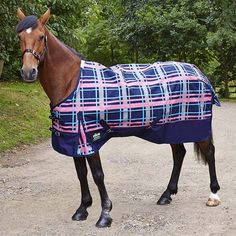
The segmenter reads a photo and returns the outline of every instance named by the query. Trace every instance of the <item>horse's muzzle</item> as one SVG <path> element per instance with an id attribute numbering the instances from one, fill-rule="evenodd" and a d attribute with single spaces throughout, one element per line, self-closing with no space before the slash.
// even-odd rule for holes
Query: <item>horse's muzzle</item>
<path id="1" fill-rule="evenodd" d="M 39 71 L 35 68 L 29 69 L 23 69 L 23 67 L 20 71 L 22 79 L 26 82 L 33 82 L 37 80 L 38 72 Z"/>

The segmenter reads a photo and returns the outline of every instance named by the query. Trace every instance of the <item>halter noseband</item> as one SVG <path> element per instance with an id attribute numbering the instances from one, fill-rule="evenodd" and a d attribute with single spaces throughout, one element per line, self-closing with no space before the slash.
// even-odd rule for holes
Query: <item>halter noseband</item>
<path id="1" fill-rule="evenodd" d="M 45 54 L 47 50 L 47 36 L 45 36 L 44 41 L 45 46 L 44 49 L 43 53 L 41 55 L 36 52 L 35 50 L 27 48 L 27 50 L 26 48 L 22 55 L 22 59 L 23 58 L 25 53 L 30 53 L 36 58 L 39 63 L 43 61 Z"/>

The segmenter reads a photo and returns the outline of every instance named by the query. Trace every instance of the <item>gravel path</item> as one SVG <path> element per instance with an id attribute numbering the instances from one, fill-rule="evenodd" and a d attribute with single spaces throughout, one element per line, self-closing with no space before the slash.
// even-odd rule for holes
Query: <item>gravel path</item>
<path id="1" fill-rule="evenodd" d="M 0 235 L 42 236 L 63 235 L 67 236 L 82 235 L 89 235 L 93 236 L 102 235 L 208 235 L 236 235 L 236 118 L 236 104 L 223 103 L 221 108 L 214 108 L 214 134 L 216 149 L 216 162 L 219 182 L 221 186 L 219 193 L 222 203 L 219 207 L 213 208 L 206 207 L 205 203 L 210 193 L 209 184 L 208 168 L 196 161 L 194 157 L 192 144 L 186 144 L 187 153 L 180 178 L 178 195 L 174 196 L 171 204 L 167 206 L 159 206 L 155 203 L 166 188 L 172 167 L 172 159 L 169 145 L 157 145 L 149 143 L 137 138 L 125 138 L 113 139 L 101 150 L 101 154 L 105 176 L 105 180 L 108 192 L 113 204 L 112 216 L 114 221 L 110 229 L 98 229 L 94 226 L 100 214 L 100 199 L 95 185 L 89 172 L 89 181 L 94 204 L 89 210 L 89 216 L 86 222 L 74 222 L 70 218 L 79 205 L 80 199 L 80 190 L 72 159 L 60 155 L 53 151 L 48 141 L 35 146 L 25 147 L 21 151 L 16 151 L 0 156 Z"/>

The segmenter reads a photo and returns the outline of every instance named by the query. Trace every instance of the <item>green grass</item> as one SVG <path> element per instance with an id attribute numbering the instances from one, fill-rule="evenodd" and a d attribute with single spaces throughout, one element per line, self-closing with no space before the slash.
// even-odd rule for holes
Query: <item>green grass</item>
<path id="1" fill-rule="evenodd" d="M 5 151 L 14 147 L 18 146 L 22 144 L 26 144 L 35 143 L 42 139 L 50 136 L 50 133 L 48 129 L 50 125 L 50 120 L 48 119 L 49 113 L 49 101 L 40 85 L 37 83 L 29 84 L 21 82 L 0 82 L 0 152 Z"/>
<path id="2" fill-rule="evenodd" d="M 227 98 L 229 99 L 225 98 L 220 98 L 220 101 L 223 102 L 227 102 L 236 103 L 236 97 L 232 97 L 234 98 Z"/>
<path id="3" fill-rule="evenodd" d="M 220 98 L 220 100 L 234 102 L 236 101 L 236 87 L 229 87 L 229 94 L 230 92 L 229 97 L 228 99 L 222 98 Z M 217 95 L 219 95 L 218 92 L 219 94 L 220 87 L 216 87 L 215 90 Z"/>

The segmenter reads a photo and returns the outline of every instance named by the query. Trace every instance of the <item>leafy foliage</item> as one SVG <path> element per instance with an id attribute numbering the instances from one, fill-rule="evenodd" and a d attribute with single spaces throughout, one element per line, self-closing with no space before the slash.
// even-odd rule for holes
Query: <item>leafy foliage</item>
<path id="1" fill-rule="evenodd" d="M 83 53 L 88 59 L 100 62 L 108 66 L 116 63 L 145 62 L 172 60 L 184 61 L 196 64 L 211 78 L 215 85 L 223 83 L 225 90 L 224 96 L 228 97 L 228 82 L 235 79 L 236 67 L 235 63 L 236 53 L 236 22 L 235 18 L 236 4 L 234 0 L 199 0 L 195 1 L 187 0 L 168 0 L 164 1 L 156 0 L 118 0 L 114 1 L 102 0 L 51 0 L 47 1 L 43 0 L 29 1 L 18 0 L 8 1 L 4 0 L 0 4 L 0 20 L 5 23 L 1 30 L 0 57 L 5 63 L 3 78 L 12 79 L 17 78 L 20 58 L 17 39 L 14 29 L 17 21 L 15 14 L 17 7 L 21 7 L 26 14 L 40 15 L 50 6 L 53 14 L 49 24 L 50 30 L 61 40 L 70 46 Z"/>
<path id="2" fill-rule="evenodd" d="M 236 67 L 236 21 L 235 17 L 236 9 L 236 2 L 232 0 L 226 1 L 221 0 L 217 0 L 214 4 L 214 10 L 212 13 L 212 17 L 214 17 L 214 27 L 212 31 L 208 35 L 208 43 L 210 48 L 216 57 L 219 65 L 215 69 L 214 74 L 217 79 L 218 85 L 219 83 L 222 85 L 221 90 L 224 97 L 229 97 L 229 91 L 228 84 L 231 79 L 236 81 L 235 77 Z"/>

